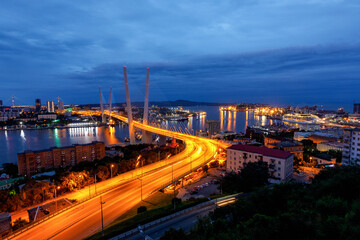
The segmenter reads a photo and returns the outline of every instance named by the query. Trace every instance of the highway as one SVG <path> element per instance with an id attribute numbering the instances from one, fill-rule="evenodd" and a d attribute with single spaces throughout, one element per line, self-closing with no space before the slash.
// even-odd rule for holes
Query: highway
<path id="1" fill-rule="evenodd" d="M 131 179 L 128 172 L 112 179 L 113 183 L 119 185 L 102 195 L 103 202 L 104 226 L 108 225 L 123 214 L 141 201 L 141 181 L 143 198 L 145 198 L 158 189 L 175 179 L 211 160 L 216 154 L 219 147 L 225 148 L 228 146 L 209 139 L 203 138 L 158 128 L 134 122 L 134 127 L 167 136 L 174 137 L 185 142 L 187 148 L 182 152 L 161 162 L 147 166 L 132 173 Z M 60 239 L 64 240 L 69 239 L 82 239 L 95 233 L 101 230 L 100 200 L 97 196 L 44 222 L 15 237 L 14 239 Z M 112 116 L 126 122 L 126 118 L 112 113 Z M 134 175 L 140 179 L 133 179 Z"/>

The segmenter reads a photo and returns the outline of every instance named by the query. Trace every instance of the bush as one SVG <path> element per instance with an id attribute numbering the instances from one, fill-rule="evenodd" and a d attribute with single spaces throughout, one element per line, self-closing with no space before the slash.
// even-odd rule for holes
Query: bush
<path id="1" fill-rule="evenodd" d="M 20 218 L 18 218 L 18 219 L 14 221 L 13 228 L 13 230 L 16 230 L 21 228 L 27 224 L 28 223 L 27 221 Z"/>
<path id="2" fill-rule="evenodd" d="M 139 214 L 147 211 L 147 207 L 145 206 L 141 206 L 137 209 L 137 213 Z"/>

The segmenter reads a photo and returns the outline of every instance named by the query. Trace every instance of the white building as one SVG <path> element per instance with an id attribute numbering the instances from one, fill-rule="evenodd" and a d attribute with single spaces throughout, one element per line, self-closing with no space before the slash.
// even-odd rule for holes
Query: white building
<path id="1" fill-rule="evenodd" d="M 54 113 L 55 112 L 55 108 L 54 101 L 47 101 L 47 112 L 50 113 Z"/>
<path id="2" fill-rule="evenodd" d="M 345 145 L 344 143 L 336 142 L 324 142 L 320 143 L 317 143 L 317 149 L 320 151 L 327 151 L 331 150 L 342 151 Z"/>
<path id="3" fill-rule="evenodd" d="M 234 171 L 235 172 L 239 172 L 243 168 L 245 163 L 252 162 L 262 161 L 268 163 L 270 176 L 272 178 L 279 179 L 282 181 L 288 181 L 292 179 L 293 167 L 293 162 L 294 156 L 292 153 L 283 151 L 281 150 L 268 148 L 263 146 L 259 147 L 255 146 L 238 144 L 227 148 L 227 160 L 226 167 L 228 172 Z"/>
<path id="4" fill-rule="evenodd" d="M 344 135 L 343 140 L 344 144 L 342 160 L 342 164 L 347 165 L 356 165 L 356 164 L 360 165 L 360 128 L 355 128 L 353 129 L 348 129 L 344 130 Z"/>
<path id="5" fill-rule="evenodd" d="M 38 120 L 46 119 L 53 120 L 57 119 L 57 115 L 55 114 L 39 114 L 38 116 Z"/>

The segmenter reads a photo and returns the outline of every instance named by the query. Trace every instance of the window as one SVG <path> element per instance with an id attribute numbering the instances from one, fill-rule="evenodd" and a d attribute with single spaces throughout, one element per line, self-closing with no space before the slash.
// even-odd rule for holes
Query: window
<path id="1" fill-rule="evenodd" d="M 278 166 L 278 170 L 281 170 L 280 166 L 279 168 Z"/>
<path id="2" fill-rule="evenodd" d="M 278 161 L 278 164 L 281 164 L 281 161 Z"/>

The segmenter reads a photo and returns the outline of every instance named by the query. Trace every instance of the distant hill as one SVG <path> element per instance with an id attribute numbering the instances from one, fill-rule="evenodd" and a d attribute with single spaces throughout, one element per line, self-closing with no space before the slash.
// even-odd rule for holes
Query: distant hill
<path id="1" fill-rule="evenodd" d="M 151 101 L 149 102 L 149 106 L 155 105 L 163 107 L 187 106 L 217 106 L 232 105 L 229 103 L 220 103 L 202 102 L 198 102 L 186 100 L 177 100 L 173 101 Z M 132 106 L 142 107 L 144 106 L 144 102 L 132 102 Z M 79 106 L 86 106 L 95 107 L 100 105 L 98 104 L 82 104 Z M 113 106 L 120 106 L 124 104 L 125 103 L 113 103 Z"/>

